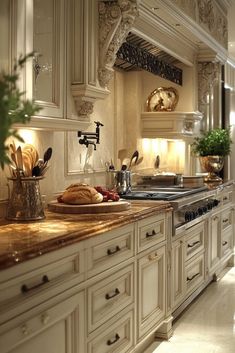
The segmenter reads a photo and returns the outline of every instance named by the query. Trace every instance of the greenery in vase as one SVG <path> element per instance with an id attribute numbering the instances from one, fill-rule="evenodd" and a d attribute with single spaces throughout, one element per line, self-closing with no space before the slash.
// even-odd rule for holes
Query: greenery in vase
<path id="1" fill-rule="evenodd" d="M 20 71 L 23 67 L 28 58 L 33 56 L 33 53 L 30 53 L 24 56 L 20 56 L 13 68 L 12 73 L 9 74 L 4 71 L 0 73 L 0 164 L 3 169 L 4 164 L 9 164 L 10 160 L 8 156 L 8 151 L 9 149 L 6 142 L 9 137 L 13 137 L 17 139 L 22 142 L 24 142 L 13 125 L 17 123 L 25 123 L 29 122 L 31 118 L 34 114 L 40 110 L 40 107 L 32 101 L 23 99 L 25 92 L 21 92 L 17 86 L 17 82 L 19 79 Z"/>
<path id="2" fill-rule="evenodd" d="M 232 141 L 230 137 L 230 128 L 223 129 L 221 128 L 217 128 L 212 130 L 202 133 L 204 134 L 200 137 L 196 137 L 191 145 L 193 153 L 200 156 L 207 156 L 211 155 L 218 156 L 225 156 L 230 154 L 231 150 L 231 145 Z"/>

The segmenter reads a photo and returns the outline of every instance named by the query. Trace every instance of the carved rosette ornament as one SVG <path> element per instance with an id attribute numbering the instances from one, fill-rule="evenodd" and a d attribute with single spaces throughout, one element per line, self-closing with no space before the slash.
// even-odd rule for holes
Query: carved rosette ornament
<path id="1" fill-rule="evenodd" d="M 78 116 L 82 119 L 87 120 L 88 118 L 93 112 L 94 103 L 89 101 L 85 101 L 81 99 L 83 98 L 77 97 L 79 98 L 75 98 L 75 102 L 76 110 L 78 114 Z"/>
<path id="2" fill-rule="evenodd" d="M 109 82 L 113 75 L 113 66 L 116 59 L 116 54 L 118 50 L 122 44 L 125 40 L 133 24 L 135 19 L 138 14 L 137 5 L 138 0 L 114 0 L 116 1 L 99 2 L 99 65 L 98 76 L 99 82 L 101 87 L 106 88 Z"/>

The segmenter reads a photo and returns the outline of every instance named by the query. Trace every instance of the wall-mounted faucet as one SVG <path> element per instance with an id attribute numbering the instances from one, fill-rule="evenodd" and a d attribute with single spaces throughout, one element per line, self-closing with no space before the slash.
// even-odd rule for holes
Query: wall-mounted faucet
<path id="1" fill-rule="evenodd" d="M 88 148 L 89 145 L 93 145 L 94 146 L 94 150 L 96 150 L 96 144 L 99 144 L 100 142 L 100 126 L 104 126 L 103 124 L 98 121 L 95 121 L 96 127 L 96 132 L 86 132 L 78 131 L 78 137 L 82 137 L 83 135 L 83 138 L 80 138 L 79 141 L 80 144 L 83 144 Z M 95 139 L 96 141 L 94 142 L 90 140 Z"/>

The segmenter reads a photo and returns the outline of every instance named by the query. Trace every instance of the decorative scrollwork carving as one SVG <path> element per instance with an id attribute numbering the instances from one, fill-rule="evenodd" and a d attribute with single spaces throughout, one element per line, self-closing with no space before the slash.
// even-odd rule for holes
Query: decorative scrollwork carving
<path id="1" fill-rule="evenodd" d="M 198 83 L 199 101 L 199 105 L 202 104 L 207 104 L 208 96 L 209 95 L 214 84 L 214 83 L 218 77 L 219 72 L 220 68 L 220 64 L 219 63 L 207 62 L 202 62 L 198 64 Z"/>
<path id="2" fill-rule="evenodd" d="M 83 100 L 81 98 L 77 97 L 74 98 L 75 102 L 76 110 L 80 118 L 88 119 L 89 115 L 91 115 L 93 113 L 94 103 L 89 101 Z"/>
<path id="3" fill-rule="evenodd" d="M 106 87 L 108 83 L 112 76 L 113 69 L 112 68 L 114 64 L 116 58 L 116 54 L 126 37 L 138 13 L 137 8 L 137 0 L 118 0 L 110 2 L 99 2 L 99 39 L 100 61 L 100 66 L 98 72 L 98 76 L 101 87 Z"/>

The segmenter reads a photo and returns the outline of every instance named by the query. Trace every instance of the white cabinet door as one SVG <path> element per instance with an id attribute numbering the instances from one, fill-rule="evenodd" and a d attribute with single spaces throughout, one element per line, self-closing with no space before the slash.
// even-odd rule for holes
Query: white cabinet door
<path id="1" fill-rule="evenodd" d="M 212 216 L 209 222 L 209 237 L 208 256 L 208 260 L 209 262 L 208 264 L 209 270 L 210 275 L 211 273 L 220 260 L 221 236 L 220 226 L 221 222 L 221 217 L 219 213 Z"/>
<path id="2" fill-rule="evenodd" d="M 163 246 L 155 250 L 152 250 L 138 260 L 138 314 L 137 312 L 138 320 L 138 338 L 142 337 L 143 335 L 157 327 L 157 325 L 164 316 L 165 314 L 165 297 L 166 275 L 166 253 L 165 246 Z"/>
<path id="3" fill-rule="evenodd" d="M 65 84 L 64 86 L 65 50 L 65 21 L 66 13 L 64 4 L 64 0 L 33 0 L 33 49 L 35 52 L 33 63 L 33 99 L 43 108 L 39 113 L 41 116 L 62 118 L 64 114 L 63 107 Z"/>
<path id="4" fill-rule="evenodd" d="M 43 304 L 33 310 L 31 310 L 4 325 L 0 326 L 0 341 L 1 353 L 43 353 L 85 353 L 84 336 L 84 293 L 82 292 L 72 296 L 58 303 L 54 306 Z"/>
<path id="5" fill-rule="evenodd" d="M 172 308 L 174 309 L 183 301 L 185 293 L 186 286 L 185 285 L 185 250 L 184 237 L 181 237 L 181 238 L 177 240 L 172 243 Z"/>

